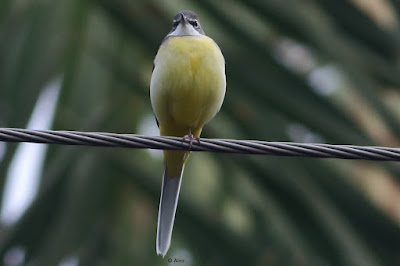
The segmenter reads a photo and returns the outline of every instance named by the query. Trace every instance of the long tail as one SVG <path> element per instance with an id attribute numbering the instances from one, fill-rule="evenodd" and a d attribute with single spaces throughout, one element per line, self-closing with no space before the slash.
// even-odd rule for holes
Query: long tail
<path id="1" fill-rule="evenodd" d="M 168 175 L 166 169 L 164 172 L 160 201 L 158 219 L 157 231 L 156 250 L 158 255 L 162 255 L 164 257 L 169 249 L 175 216 L 181 183 L 184 166 L 182 167 L 177 175 L 172 177 Z"/>

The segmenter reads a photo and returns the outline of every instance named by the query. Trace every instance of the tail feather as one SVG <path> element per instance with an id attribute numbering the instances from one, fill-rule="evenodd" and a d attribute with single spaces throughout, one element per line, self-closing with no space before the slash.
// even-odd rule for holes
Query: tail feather
<path id="1" fill-rule="evenodd" d="M 173 227 L 179 194 L 181 183 L 183 170 L 183 166 L 178 176 L 172 177 L 168 176 L 167 172 L 165 169 L 162 184 L 162 186 L 159 209 L 157 231 L 156 250 L 158 255 L 162 255 L 164 257 L 168 250 L 170 245 Z"/>

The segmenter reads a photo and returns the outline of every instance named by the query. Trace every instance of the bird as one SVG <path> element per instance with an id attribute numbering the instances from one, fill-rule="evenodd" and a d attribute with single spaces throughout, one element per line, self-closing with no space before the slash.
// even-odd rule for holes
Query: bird
<path id="1" fill-rule="evenodd" d="M 203 126 L 208 122 L 219 112 L 225 97 L 226 88 L 225 59 L 219 47 L 214 40 L 206 36 L 201 26 L 197 14 L 192 11 L 185 10 L 177 13 L 173 18 L 171 30 L 162 41 L 154 60 L 154 66 L 150 82 L 150 95 L 151 105 L 154 112 L 161 136 L 171 136 L 182 137 L 184 142 L 189 140 L 189 150 L 164 150 L 164 171 L 162 183 L 157 226 L 156 251 L 158 255 L 165 256 L 170 246 L 173 227 L 184 168 L 186 162 L 189 156 L 193 140 L 200 141 L 200 136 Z"/>

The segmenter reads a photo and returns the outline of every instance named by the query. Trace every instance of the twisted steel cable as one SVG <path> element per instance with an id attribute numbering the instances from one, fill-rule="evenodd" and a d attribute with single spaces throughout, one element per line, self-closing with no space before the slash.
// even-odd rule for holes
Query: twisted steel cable
<path id="1" fill-rule="evenodd" d="M 0 128 L 0 141 L 9 142 L 26 142 L 67 145 L 79 145 L 134 148 L 147 149 L 158 149 L 183 150 L 202 151 L 232 153 L 273 155 L 284 156 L 291 156 L 323 158 L 357 159 L 395 161 L 400 161 L 400 148 L 396 148 L 372 146 L 339 145 L 306 143 L 278 142 L 272 142 L 252 140 L 216 139 L 210 139 L 202 138 L 199 142 L 194 140 L 191 147 L 188 141 L 183 141 L 182 137 L 152 136 L 147 136 L 132 134 L 123 134 L 99 132 L 62 131 L 42 130 L 31 130 L 15 128 Z"/>

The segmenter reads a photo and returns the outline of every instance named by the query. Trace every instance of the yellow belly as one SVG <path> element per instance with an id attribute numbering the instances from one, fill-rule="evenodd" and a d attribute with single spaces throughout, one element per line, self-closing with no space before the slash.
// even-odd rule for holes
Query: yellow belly
<path id="1" fill-rule="evenodd" d="M 221 107 L 225 93 L 226 82 L 225 77 L 225 64 L 224 59 L 220 50 L 213 40 L 206 36 L 181 36 L 179 37 L 170 37 L 163 43 L 159 50 L 155 60 L 155 66 L 151 81 L 150 92 L 153 110 L 159 122 L 161 135 L 166 135 L 185 136 L 190 128 L 194 135 L 199 135 L 204 124 L 214 117 Z"/>

